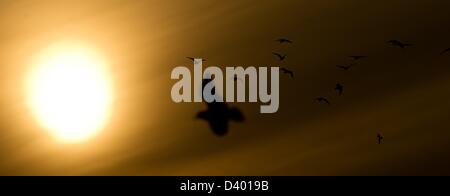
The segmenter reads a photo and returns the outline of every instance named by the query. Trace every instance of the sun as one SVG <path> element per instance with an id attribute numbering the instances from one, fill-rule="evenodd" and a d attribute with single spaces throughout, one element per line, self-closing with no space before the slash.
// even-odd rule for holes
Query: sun
<path id="1" fill-rule="evenodd" d="M 70 44 L 57 44 L 42 51 L 34 61 L 33 67 L 30 71 L 26 78 L 27 103 L 38 120 L 51 135 L 62 141 L 70 143 L 84 141 L 98 134 L 104 126 L 110 115 L 113 98 L 111 79 L 107 64 L 101 57 L 88 47 L 78 46 Z"/>

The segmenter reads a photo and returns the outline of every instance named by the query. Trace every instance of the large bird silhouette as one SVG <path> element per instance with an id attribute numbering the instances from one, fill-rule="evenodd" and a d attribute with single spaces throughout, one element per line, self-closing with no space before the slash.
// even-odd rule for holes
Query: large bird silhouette
<path id="1" fill-rule="evenodd" d="M 396 40 L 392 40 L 388 41 L 388 43 L 394 46 L 397 46 L 401 48 L 405 48 L 411 46 L 411 44 L 404 43 L 400 41 Z"/>
<path id="2" fill-rule="evenodd" d="M 244 121 L 244 117 L 241 111 L 237 108 L 229 108 L 225 102 L 218 102 L 214 101 L 210 103 L 206 102 L 207 106 L 207 110 L 199 112 L 196 117 L 204 120 L 208 121 L 209 125 L 215 135 L 219 136 L 225 136 L 228 132 L 228 126 L 230 121 L 242 122 Z M 204 89 L 207 84 L 213 80 L 209 79 L 203 79 L 202 89 Z"/>

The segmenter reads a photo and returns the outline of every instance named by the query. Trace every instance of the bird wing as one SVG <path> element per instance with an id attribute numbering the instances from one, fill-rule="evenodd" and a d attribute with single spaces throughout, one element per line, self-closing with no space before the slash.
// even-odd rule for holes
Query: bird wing
<path id="1" fill-rule="evenodd" d="M 292 43 L 291 41 L 285 38 L 282 38 L 275 40 L 281 43 L 285 42 Z"/>
<path id="2" fill-rule="evenodd" d="M 282 57 L 282 55 L 278 53 L 273 53 L 273 54 L 281 59 Z"/>
<path id="3" fill-rule="evenodd" d="M 207 120 L 209 115 L 208 111 L 201 111 L 197 113 L 196 118 L 201 119 Z"/>
<path id="4" fill-rule="evenodd" d="M 294 73 L 291 71 L 285 68 L 280 68 L 281 71 L 283 71 L 283 73 L 288 74 L 292 77 L 294 77 Z"/>
<path id="5" fill-rule="evenodd" d="M 245 119 L 243 113 L 237 108 L 231 108 L 229 111 L 229 119 L 239 122 L 243 122 Z"/>

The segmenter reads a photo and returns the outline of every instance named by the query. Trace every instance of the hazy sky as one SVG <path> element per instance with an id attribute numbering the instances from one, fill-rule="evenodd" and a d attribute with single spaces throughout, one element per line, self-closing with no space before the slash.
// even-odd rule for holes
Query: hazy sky
<path id="1" fill-rule="evenodd" d="M 450 174 L 450 126 L 448 119 L 450 112 L 450 55 L 439 55 L 443 50 L 450 47 L 450 0 L 397 0 L 371 1 L 349 0 L 231 0 L 227 1 L 211 0 L 102 0 L 0 0 L 0 11 L 0 174 L 7 175 L 302 175 L 405 175 L 426 174 L 435 175 Z M 87 43 L 107 57 L 112 70 L 116 95 L 111 118 L 104 130 L 94 138 L 80 144 L 65 144 L 53 139 L 35 119 L 25 104 L 23 79 L 33 56 L 48 45 L 62 41 L 71 41 Z M 170 79 L 171 70 L 177 66 L 192 66 L 186 56 L 206 57 L 205 66 L 285 66 L 295 71 L 295 79 L 281 75 L 280 110 L 275 114 L 259 114 L 259 104 L 231 104 L 241 108 L 247 119 L 245 123 L 230 123 L 230 133 L 225 137 L 217 137 L 210 131 L 207 123 L 194 118 L 197 112 L 205 109 L 207 105 L 200 103 L 173 104 L 169 92 L 175 81 Z M 335 66 L 352 63 L 348 55 L 365 55 L 370 56 L 346 73 Z M 414 45 L 410 48 L 402 49 L 390 46 L 386 42 L 391 39 L 398 39 Z M 316 104 L 313 99 L 318 96 L 330 97 L 331 106 Z M 291 45 L 280 45 L 273 41 L 280 37 L 287 37 L 295 42 Z M 344 84 L 345 92 L 340 98 L 333 89 L 337 82 Z M 271 52 L 287 53 L 286 62 L 280 64 Z M 384 134 L 385 143 L 378 146 L 376 135 L 379 131 Z"/>

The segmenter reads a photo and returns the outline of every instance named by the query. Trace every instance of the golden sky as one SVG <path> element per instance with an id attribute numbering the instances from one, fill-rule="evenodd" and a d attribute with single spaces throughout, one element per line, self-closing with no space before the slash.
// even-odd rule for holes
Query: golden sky
<path id="1" fill-rule="evenodd" d="M 450 125 L 448 121 L 450 114 L 450 55 L 439 55 L 443 50 L 450 47 L 450 1 L 438 0 L 397 0 L 371 1 L 349 0 L 259 0 L 191 0 L 0 0 L 0 174 L 5 175 L 439 175 L 450 174 Z M 99 134 L 84 142 L 69 144 L 56 140 L 40 125 L 25 104 L 24 77 L 31 65 L 33 57 L 52 43 L 71 42 L 87 44 L 104 56 L 109 63 L 115 91 L 115 96 L 110 119 Z M 246 118 L 246 123 L 230 123 L 230 133 L 225 137 L 218 137 L 212 134 L 206 122 L 194 118 L 197 113 L 207 107 L 201 103 L 173 104 L 169 91 L 176 81 L 169 79 L 173 67 L 191 65 L 186 56 L 206 57 L 205 66 L 286 66 L 295 72 L 295 79 L 281 75 L 280 111 L 274 114 L 259 114 L 259 104 L 231 104 L 241 108 Z M 350 55 L 369 55 L 349 72 L 340 71 L 336 66 L 351 63 Z M 386 42 L 392 39 L 403 40 L 414 45 L 404 50 L 390 46 Z M 331 106 L 318 104 L 313 101 L 316 96 L 330 96 Z M 344 96 L 339 97 L 332 91 L 337 82 L 345 84 Z M 289 56 L 282 65 L 273 57 L 272 52 L 284 52 Z M 280 37 L 287 37 L 295 42 L 291 45 L 281 45 L 273 41 Z M 385 143 L 379 146 L 375 137 L 378 132 L 384 133 Z"/>

